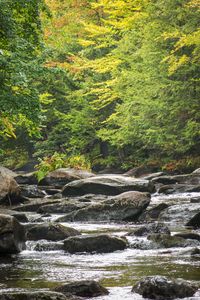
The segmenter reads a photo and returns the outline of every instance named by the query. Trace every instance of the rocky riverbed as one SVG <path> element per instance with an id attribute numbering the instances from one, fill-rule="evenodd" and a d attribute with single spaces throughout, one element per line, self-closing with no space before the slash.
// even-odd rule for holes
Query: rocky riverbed
<path id="1" fill-rule="evenodd" d="M 126 299 L 140 300 L 145 298 L 154 299 L 186 299 L 196 300 L 200 298 L 200 171 L 190 174 L 169 176 L 161 173 L 152 174 L 137 178 L 125 175 L 95 175 L 91 173 L 67 169 L 54 171 L 37 186 L 34 174 L 16 174 L 0 167 L 0 202 L 1 206 L 0 225 L 0 300 L 12 299 L 66 299 L 94 299 L 111 300 Z M 179 282 L 172 282 L 176 279 L 187 280 Z M 158 288 L 160 283 L 164 288 Z M 63 284 L 68 286 L 60 288 Z M 165 291 L 171 291 L 168 295 Z"/>

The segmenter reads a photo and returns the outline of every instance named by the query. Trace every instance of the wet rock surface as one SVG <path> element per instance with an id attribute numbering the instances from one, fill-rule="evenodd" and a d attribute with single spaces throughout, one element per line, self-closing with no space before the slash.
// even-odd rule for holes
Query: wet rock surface
<path id="1" fill-rule="evenodd" d="M 152 241 L 153 243 L 157 245 L 157 248 L 164 248 L 181 247 L 194 246 L 199 245 L 200 247 L 200 243 L 198 241 L 194 240 L 188 240 L 182 237 L 176 236 L 171 236 L 168 234 L 161 234 L 153 233 L 155 234 L 151 234 L 148 236 L 148 240 Z"/>
<path id="2" fill-rule="evenodd" d="M 147 175 L 146 170 L 138 179 L 128 176 L 112 174 L 104 175 L 85 174 L 78 178 L 77 174 L 60 170 L 47 181 L 39 185 L 32 181 L 30 174 L 11 174 L 9 178 L 17 178 L 20 183 L 20 192 L 26 202 L 19 201 L 12 204 L 10 208 L 0 205 L 0 212 L 8 217 L 15 216 L 23 223 L 23 233 L 26 227 L 28 237 L 27 250 L 17 254 L 23 247 L 13 250 L 15 254 L 7 257 L 5 252 L 0 254 L 0 290 L 8 288 L 2 299 L 24 299 L 29 300 L 32 292 L 39 288 L 42 293 L 61 285 L 64 294 L 59 294 L 66 299 L 80 299 L 94 297 L 98 291 L 94 292 L 93 279 L 98 279 L 104 286 L 109 287 L 110 295 L 104 294 L 97 296 L 104 300 L 129 299 L 139 300 L 144 299 L 135 292 L 131 294 L 131 284 L 145 275 L 170 275 L 191 280 L 193 282 L 199 282 L 199 266 L 200 250 L 199 225 L 200 193 L 196 192 L 199 188 L 199 173 L 180 175 L 165 175 L 161 172 Z M 16 292 L 12 287 L 23 289 L 17 292 L 29 294 L 29 296 L 10 296 L 10 291 Z M 192 299 L 185 293 L 186 300 L 200 300 L 200 292 L 197 292 Z M 73 294 L 72 290 L 80 291 L 83 295 Z M 44 299 L 42 294 L 33 299 Z M 81 279 L 88 279 L 85 285 Z M 67 187 L 67 197 L 63 194 Z M 20 245 L 25 245 L 25 237 L 23 241 Z M 2 234 L 2 242 L 6 240 Z M 9 238 L 15 234 L 9 233 Z M 66 180 L 70 182 L 65 186 Z M 67 290 L 71 286 L 72 291 Z M 28 292 L 23 288 L 29 288 Z M 50 300 L 55 298 L 46 298 Z"/>
<path id="3" fill-rule="evenodd" d="M 161 223 L 151 223 L 153 224 L 149 224 L 142 226 L 134 231 L 129 233 L 129 235 L 138 236 L 146 236 L 153 233 L 168 234 L 170 235 L 170 231 L 168 227 L 165 225 Z"/>
<path id="4" fill-rule="evenodd" d="M 119 250 L 123 250 L 128 247 L 127 246 L 127 241 L 124 239 L 112 236 L 101 234 L 103 235 L 87 235 L 69 238 L 64 241 L 64 250 L 70 253 L 86 252 L 93 253 L 93 252 L 100 253 L 106 253 L 113 252 Z"/>
<path id="5" fill-rule="evenodd" d="M 134 192 L 126 192 L 114 197 L 108 199 L 99 203 L 92 204 L 85 207 L 62 217 L 56 220 L 59 221 L 70 221 L 68 220 L 77 221 L 103 221 L 107 220 L 107 221 L 111 220 L 118 221 L 133 221 L 137 220 L 140 215 L 146 208 L 150 202 L 150 196 L 148 193 Z"/>
<path id="6" fill-rule="evenodd" d="M 194 228 L 200 228 L 200 212 L 199 212 L 193 216 L 186 224 L 186 226 L 190 226 Z"/>
<path id="7" fill-rule="evenodd" d="M 108 290 L 98 283 L 99 282 L 86 280 L 85 281 L 71 282 L 73 283 L 66 284 L 59 287 L 55 288 L 55 291 L 60 292 L 66 295 L 70 293 L 77 296 L 86 297 L 98 297 L 100 296 L 109 294 Z"/>
<path id="8" fill-rule="evenodd" d="M 64 239 L 69 237 L 72 236 L 80 235 L 80 232 L 72 228 L 63 226 L 63 225 L 55 223 L 41 223 L 43 224 L 39 224 L 33 225 L 31 226 L 26 229 L 27 233 L 27 239 L 30 240 L 39 240 L 44 239 L 54 241 L 64 240 Z"/>
<path id="9" fill-rule="evenodd" d="M 26 240 L 24 227 L 19 223 L 15 217 L 7 215 L 4 215 L 0 214 L 0 254 L 6 254 L 17 253 L 25 249 L 26 248 L 25 243 Z"/>
<path id="10" fill-rule="evenodd" d="M 169 205 L 165 203 L 161 203 L 156 206 L 150 209 L 147 209 L 144 213 L 143 212 L 139 218 L 139 221 L 143 222 L 144 221 L 149 221 L 158 220 L 159 217 L 162 212 L 166 210 L 169 206 Z"/>
<path id="11" fill-rule="evenodd" d="M 46 240 L 42 240 L 40 241 L 33 246 L 33 250 L 38 251 L 54 251 L 63 250 L 63 243 L 61 242 L 47 242 Z"/>
<path id="12" fill-rule="evenodd" d="M 179 184 L 175 184 L 173 185 L 165 185 L 160 187 L 158 191 L 159 193 L 170 194 L 178 193 L 195 192 L 200 192 L 200 185 Z"/>
<path id="13" fill-rule="evenodd" d="M 47 195 L 46 192 L 37 187 L 37 185 L 30 185 L 28 186 L 22 186 L 20 187 L 21 195 L 21 196 L 31 198 L 43 198 Z"/>
<path id="14" fill-rule="evenodd" d="M 25 204 L 15 207 L 16 212 L 17 211 L 30 212 L 36 212 L 40 207 L 45 205 L 58 203 L 61 201 L 58 199 L 51 199 L 45 198 L 47 199 L 35 199 L 33 200 L 29 199 L 29 201 Z"/>
<path id="15" fill-rule="evenodd" d="M 38 208 L 37 212 L 40 213 L 70 213 L 70 212 L 78 210 L 83 208 L 89 205 L 88 204 L 88 203 L 81 202 L 72 200 L 61 200 L 59 203 L 51 204 L 44 205 Z"/>
<path id="16" fill-rule="evenodd" d="M 199 210 L 199 204 L 197 203 L 198 204 L 195 203 L 191 205 L 191 203 L 183 203 L 185 202 L 173 205 L 172 205 L 167 208 L 160 213 L 158 220 L 162 222 L 185 222 L 185 223 L 191 219 Z M 191 226 L 193 225 L 189 225 L 187 226 Z"/>
<path id="17" fill-rule="evenodd" d="M 148 276 L 140 281 L 133 287 L 132 292 L 135 292 L 141 295 L 145 298 L 160 300 L 173 300 L 171 299 L 190 297 L 194 295 L 198 288 L 194 285 L 191 284 L 186 281 L 182 280 L 178 280 L 168 279 L 167 277 L 161 276 Z"/>

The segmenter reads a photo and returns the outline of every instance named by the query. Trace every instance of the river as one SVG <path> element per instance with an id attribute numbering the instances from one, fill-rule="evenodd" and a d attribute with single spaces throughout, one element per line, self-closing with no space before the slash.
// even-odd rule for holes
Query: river
<path id="1" fill-rule="evenodd" d="M 199 283 L 200 277 L 200 257 L 187 254 L 187 250 L 191 249 L 191 247 L 183 248 L 144 250 L 130 248 L 134 238 L 131 236 L 126 236 L 130 244 L 128 249 L 112 253 L 100 254 L 70 254 L 66 253 L 62 250 L 58 251 L 35 251 L 34 248 L 37 242 L 31 241 L 27 241 L 27 249 L 19 254 L 6 258 L 0 258 L 0 289 L 6 291 L 21 290 L 26 289 L 33 290 L 44 289 L 48 290 L 64 283 L 80 280 L 93 279 L 98 281 L 109 290 L 110 294 L 106 296 L 101 296 L 94 299 L 111 300 L 125 299 L 128 300 L 139 300 L 143 298 L 137 294 L 131 293 L 131 289 L 135 282 L 147 275 L 164 275 L 173 278 L 180 278 Z M 107 233 L 119 236 L 124 236 L 132 229 L 136 228 L 138 225 L 131 223 L 77 223 L 62 223 L 63 225 L 72 227 L 78 230 L 83 234 L 103 233 Z M 152 196 L 151 205 L 157 204 L 163 202 L 167 203 L 178 199 L 178 206 L 188 205 L 188 211 L 190 207 L 190 199 L 196 197 L 200 197 L 200 193 L 188 193 L 186 194 L 162 196 L 156 194 Z M 172 233 L 184 231 L 183 220 L 175 218 L 167 223 Z M 183 299 L 194 300 L 200 299 L 200 292 L 198 292 L 192 297 Z M 47 221 L 56 219 L 59 215 L 52 215 L 51 218 L 46 218 Z M 36 213 L 26 213 L 30 217 L 36 216 Z M 142 237 L 141 240 L 146 238 Z"/>

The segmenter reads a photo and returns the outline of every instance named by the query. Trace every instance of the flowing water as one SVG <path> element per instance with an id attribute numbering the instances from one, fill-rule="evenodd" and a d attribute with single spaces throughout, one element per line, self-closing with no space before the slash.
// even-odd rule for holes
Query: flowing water
<path id="1" fill-rule="evenodd" d="M 41 252 L 33 250 L 37 242 L 28 241 L 26 250 L 17 255 L 5 258 L 0 258 L 0 289 L 5 291 L 29 289 L 33 290 L 44 289 L 48 290 L 64 283 L 79 280 L 93 279 L 99 281 L 104 286 L 108 288 L 110 293 L 109 295 L 95 298 L 95 299 L 110 300 L 126 299 L 127 300 L 139 300 L 143 298 L 137 294 L 131 293 L 131 289 L 135 282 L 144 276 L 151 275 L 164 275 L 173 278 L 181 278 L 192 281 L 198 284 L 200 280 L 200 256 L 193 257 L 186 253 L 190 248 L 180 248 L 152 250 L 144 250 L 134 249 L 130 247 L 123 251 L 117 251 L 113 253 L 103 254 L 69 254 L 62 251 L 45 251 Z M 64 225 L 72 227 L 79 230 L 84 234 L 103 233 L 108 233 L 119 236 L 123 236 L 138 225 L 127 223 L 118 224 L 114 223 L 61 223 Z M 193 197 L 200 197 L 200 193 L 192 193 L 173 196 L 154 196 L 151 203 L 170 202 L 182 199 L 182 204 L 188 204 L 188 211 L 191 206 L 189 200 Z M 182 220 L 177 218 L 174 222 L 170 221 L 168 223 L 172 232 L 176 232 L 184 229 Z M 184 299 L 191 299 L 195 300 L 200 299 L 200 292 L 197 292 L 194 297 Z M 133 237 L 127 236 L 130 243 L 132 243 Z M 50 219 L 54 219 L 59 215 L 55 215 Z"/>

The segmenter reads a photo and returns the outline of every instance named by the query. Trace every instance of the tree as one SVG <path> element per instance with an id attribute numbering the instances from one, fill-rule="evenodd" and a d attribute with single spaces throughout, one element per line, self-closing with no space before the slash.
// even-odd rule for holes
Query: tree
<path id="1" fill-rule="evenodd" d="M 44 4 L 42 0 L 33 0 L 25 2 L 21 0 L 14 1 L 2 0 L 0 2 L 0 9 L 1 13 L 0 18 L 0 89 L 1 87 L 0 104 L 1 109 L 0 118 L 0 135 L 15 137 L 14 129 L 16 124 L 25 125 L 31 133 L 38 124 L 39 109 L 40 111 L 38 92 L 34 85 L 34 76 L 38 72 L 39 64 L 38 59 L 41 52 L 41 31 L 40 12 L 43 8 Z"/>
<path id="2" fill-rule="evenodd" d="M 124 152 L 124 158 L 132 156 L 134 160 L 161 157 L 180 157 L 194 151 L 197 155 L 199 146 L 199 85 L 199 65 L 198 60 L 199 42 L 199 29 L 198 25 L 199 11 L 194 9 L 187 1 L 170 1 L 143 2 L 139 1 L 143 5 L 138 9 L 140 17 L 134 18 L 131 26 L 124 30 L 116 49 L 112 52 L 122 61 L 115 70 L 111 70 L 112 76 L 116 79 L 114 91 L 120 99 L 113 112 L 104 122 L 104 126 L 99 130 L 99 136 Z M 110 15 L 107 17 L 117 24 L 119 19 L 109 10 Z M 113 6 L 118 3 L 111 2 Z"/>

